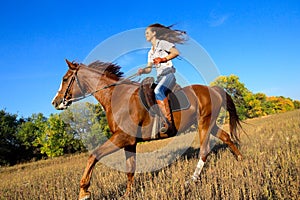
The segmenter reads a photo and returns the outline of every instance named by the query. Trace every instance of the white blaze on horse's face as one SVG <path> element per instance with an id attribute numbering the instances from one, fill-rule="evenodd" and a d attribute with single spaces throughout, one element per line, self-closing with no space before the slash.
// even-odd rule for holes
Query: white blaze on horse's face
<path id="1" fill-rule="evenodd" d="M 70 62 L 67 59 L 66 61 L 68 65 L 69 69 L 65 75 L 64 75 L 62 80 L 58 91 L 52 101 L 53 106 L 57 109 L 60 110 L 67 109 L 72 103 L 71 98 L 72 100 L 73 95 L 78 95 L 78 91 L 81 92 L 82 92 L 81 88 L 79 88 L 80 90 L 77 89 L 78 85 L 74 85 L 77 86 L 74 90 L 73 85 L 73 83 L 75 79 L 77 83 L 77 74 L 76 74 L 79 69 L 79 64 Z M 79 95 L 82 95 L 80 92 Z"/>
<path id="2" fill-rule="evenodd" d="M 58 90 L 59 93 L 62 89 L 62 81 Z"/>
<path id="3" fill-rule="evenodd" d="M 62 94 L 59 92 L 61 92 L 63 84 L 63 81 L 62 81 L 58 90 L 58 91 L 52 101 L 52 104 L 56 109 L 61 110 L 66 109 L 67 107 L 64 103 L 62 99 L 63 98 L 58 97 Z M 59 103 L 58 105 L 58 101 L 60 101 Z"/>
<path id="4" fill-rule="evenodd" d="M 54 97 L 52 101 L 52 104 L 54 104 L 55 100 L 57 97 L 62 88 L 62 81 L 60 85 L 60 86 L 58 90 L 58 91 Z"/>

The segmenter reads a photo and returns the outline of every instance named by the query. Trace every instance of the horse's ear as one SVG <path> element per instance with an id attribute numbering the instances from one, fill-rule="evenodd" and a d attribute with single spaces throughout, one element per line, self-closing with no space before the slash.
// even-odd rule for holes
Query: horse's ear
<path id="1" fill-rule="evenodd" d="M 67 63 L 69 68 L 72 70 L 76 70 L 77 69 L 77 65 L 74 64 L 66 59 L 66 63 Z"/>

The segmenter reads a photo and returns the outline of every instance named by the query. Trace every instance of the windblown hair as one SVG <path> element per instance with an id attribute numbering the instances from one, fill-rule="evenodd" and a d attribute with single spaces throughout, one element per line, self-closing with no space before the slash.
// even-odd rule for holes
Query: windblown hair
<path id="1" fill-rule="evenodd" d="M 179 30 L 174 30 L 171 28 L 175 25 L 165 26 L 164 25 L 157 23 L 153 24 L 148 26 L 152 31 L 156 32 L 156 38 L 161 40 L 165 40 L 172 43 L 182 44 L 187 40 L 187 36 L 185 31 Z"/>

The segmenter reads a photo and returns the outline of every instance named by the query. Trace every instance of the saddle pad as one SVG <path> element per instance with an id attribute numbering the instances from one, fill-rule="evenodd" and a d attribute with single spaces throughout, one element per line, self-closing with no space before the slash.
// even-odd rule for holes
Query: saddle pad
<path id="1" fill-rule="evenodd" d="M 173 112 L 183 110 L 189 109 L 190 105 L 190 103 L 186 95 L 183 90 L 179 90 L 174 93 L 170 93 L 168 97 L 170 102 L 170 106 Z"/>

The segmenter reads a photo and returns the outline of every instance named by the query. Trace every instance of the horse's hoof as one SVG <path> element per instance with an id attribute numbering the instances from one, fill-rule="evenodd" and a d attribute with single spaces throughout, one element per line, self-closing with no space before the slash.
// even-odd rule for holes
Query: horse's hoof
<path id="1" fill-rule="evenodd" d="M 187 188 L 190 186 L 191 182 L 190 180 L 189 180 L 185 182 L 184 187 Z"/>
<path id="2" fill-rule="evenodd" d="M 192 177 L 191 179 L 190 177 L 190 179 L 186 181 L 184 186 L 186 187 L 184 188 L 189 188 L 192 184 L 196 184 L 200 181 L 199 178 Z"/>
<path id="3" fill-rule="evenodd" d="M 91 200 L 91 193 L 89 192 L 85 192 L 85 194 L 81 195 L 80 194 L 79 200 Z"/>
<path id="4" fill-rule="evenodd" d="M 184 185 L 184 191 L 187 196 L 190 192 L 192 192 L 192 189 L 195 184 L 197 184 L 197 181 L 192 178 L 188 180 L 187 180 Z"/>
<path id="5" fill-rule="evenodd" d="M 128 198 L 129 196 L 130 198 L 131 192 L 126 191 L 124 195 L 119 198 L 119 200 L 123 200 Z"/>
<path id="6" fill-rule="evenodd" d="M 91 200 L 91 197 L 87 195 L 88 196 L 85 196 L 79 199 L 80 200 Z"/>
<path id="7" fill-rule="evenodd" d="M 243 156 L 242 155 L 238 155 L 236 159 L 238 160 L 236 161 L 242 161 L 243 160 Z"/>

